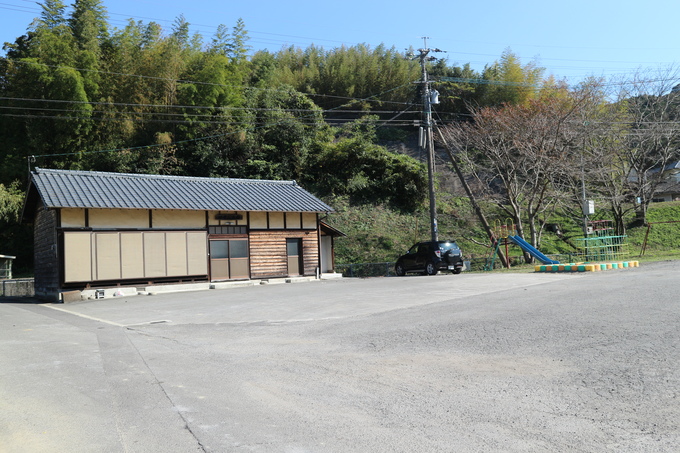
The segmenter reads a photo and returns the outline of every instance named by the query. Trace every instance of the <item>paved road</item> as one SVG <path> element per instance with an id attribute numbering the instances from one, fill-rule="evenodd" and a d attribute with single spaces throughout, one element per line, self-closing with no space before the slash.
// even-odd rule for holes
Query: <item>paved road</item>
<path id="1" fill-rule="evenodd" d="M 676 294 L 680 262 L 645 263 L 640 268 L 583 274 L 470 274 L 319 282 L 101 300 L 66 305 L 0 304 L 0 452 L 358 452 L 417 452 L 680 451 L 680 303 Z"/>

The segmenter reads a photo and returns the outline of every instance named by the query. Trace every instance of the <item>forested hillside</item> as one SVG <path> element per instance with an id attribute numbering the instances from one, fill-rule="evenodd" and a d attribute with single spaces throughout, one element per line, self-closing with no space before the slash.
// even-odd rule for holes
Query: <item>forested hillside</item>
<path id="1" fill-rule="evenodd" d="M 210 41 L 190 32 L 190 24 L 180 16 L 169 30 L 153 22 L 131 21 L 123 29 L 109 26 L 105 4 L 98 0 L 76 0 L 70 9 L 60 0 L 44 0 L 40 17 L 27 26 L 27 33 L 4 45 L 0 64 L 0 253 L 20 255 L 20 265 L 27 264 L 27 231 L 16 224 L 29 168 L 36 167 L 185 175 L 296 180 L 321 198 L 336 200 L 346 211 L 372 205 L 415 218 L 421 214 L 427 193 L 426 169 L 412 148 L 401 146 L 405 153 L 391 152 L 380 143 L 400 141 L 414 135 L 422 106 L 418 90 L 421 71 L 419 63 L 390 47 L 361 45 L 328 49 L 314 47 L 251 52 L 246 24 L 239 19 L 232 27 L 220 26 Z M 527 236 L 539 244 L 546 220 L 558 211 L 578 220 L 583 186 L 588 186 L 587 198 L 598 200 L 598 207 L 624 230 L 624 216 L 632 209 L 644 213 L 661 178 L 657 169 L 678 158 L 676 124 L 679 105 L 669 87 L 677 83 L 674 71 L 617 81 L 589 80 L 572 87 L 545 75 L 536 62 L 524 64 L 509 49 L 480 72 L 442 60 L 428 62 L 428 72 L 441 96 L 434 116 L 447 141 L 439 140 L 438 167 L 441 182 L 450 162 L 445 146 L 456 158 L 478 197 L 521 226 L 527 225 Z M 446 229 L 458 231 L 457 224 L 469 228 L 463 235 L 475 235 L 478 227 L 453 214 Z M 456 203 L 454 194 L 440 193 L 440 209 L 445 216 Z M 339 260 L 364 260 L 355 252 L 349 252 Z"/>

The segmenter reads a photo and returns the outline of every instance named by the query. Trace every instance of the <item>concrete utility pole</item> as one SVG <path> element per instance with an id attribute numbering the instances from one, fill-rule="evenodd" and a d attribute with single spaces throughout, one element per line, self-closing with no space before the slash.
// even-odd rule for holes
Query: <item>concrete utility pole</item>
<path id="1" fill-rule="evenodd" d="M 430 90 L 426 67 L 426 62 L 436 60 L 436 57 L 428 56 L 430 52 L 443 52 L 438 49 L 431 49 L 427 47 L 427 37 L 423 37 L 424 43 L 424 48 L 418 49 L 419 54 L 413 58 L 420 59 L 422 74 L 421 78 L 423 107 L 423 117 L 420 128 L 419 143 L 421 150 L 426 152 L 428 165 L 429 196 L 431 228 L 431 241 L 438 241 L 438 229 L 436 213 L 436 202 L 434 181 L 435 173 L 434 144 L 432 128 L 432 117 L 431 104 L 438 104 L 438 92 L 435 90 Z"/>

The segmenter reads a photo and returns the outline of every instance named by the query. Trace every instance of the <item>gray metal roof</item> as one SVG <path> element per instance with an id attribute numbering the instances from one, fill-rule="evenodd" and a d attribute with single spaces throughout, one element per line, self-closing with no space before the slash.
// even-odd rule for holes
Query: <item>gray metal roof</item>
<path id="1" fill-rule="evenodd" d="M 46 207 L 51 208 L 106 208 L 253 211 L 314 212 L 333 212 L 332 208 L 306 191 L 294 181 L 280 181 L 170 176 L 42 169 L 36 167 L 31 180 Z"/>

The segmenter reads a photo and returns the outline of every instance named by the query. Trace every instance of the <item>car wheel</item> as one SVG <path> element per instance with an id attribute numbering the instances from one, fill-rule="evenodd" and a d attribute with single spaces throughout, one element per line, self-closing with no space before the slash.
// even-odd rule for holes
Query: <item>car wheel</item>
<path id="1" fill-rule="evenodd" d="M 454 274 L 460 274 L 462 270 L 462 268 L 455 268 L 457 269 L 453 269 L 452 272 Z"/>
<path id="2" fill-rule="evenodd" d="M 395 267 L 395 272 L 397 276 L 403 276 L 406 274 L 405 269 L 404 269 L 402 264 L 397 264 Z"/>
<path id="3" fill-rule="evenodd" d="M 427 275 L 434 275 L 437 273 L 437 269 L 434 264 L 435 263 L 429 262 L 426 264 L 425 273 Z"/>

